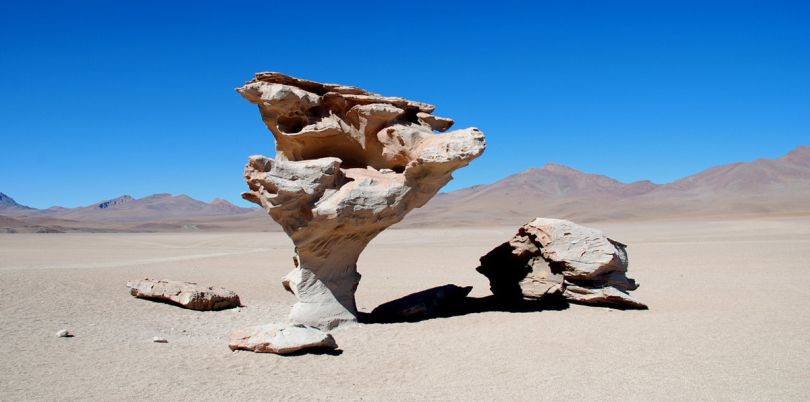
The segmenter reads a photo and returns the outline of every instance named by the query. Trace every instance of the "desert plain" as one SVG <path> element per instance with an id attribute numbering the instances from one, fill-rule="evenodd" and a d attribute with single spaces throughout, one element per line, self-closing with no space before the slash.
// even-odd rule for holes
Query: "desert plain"
<path id="1" fill-rule="evenodd" d="M 232 329 L 283 320 L 296 299 L 282 288 L 279 279 L 292 268 L 292 242 L 282 233 L 130 233 L 0 234 L 0 400 L 129 400 L 133 399 L 198 400 L 540 400 L 556 399 L 615 400 L 803 400 L 810 396 L 810 231 L 810 216 L 760 217 L 602 222 L 588 224 L 629 245 L 630 275 L 642 285 L 633 295 L 650 306 L 650 310 L 620 310 L 579 305 L 526 312 L 486 311 L 410 323 L 364 324 L 332 332 L 339 345 L 338 352 L 289 356 L 229 351 L 227 335 Z M 516 226 L 418 228 L 394 226 L 374 239 L 357 262 L 362 278 L 356 295 L 360 312 L 368 312 L 381 303 L 442 284 L 473 286 L 472 299 L 490 295 L 488 280 L 475 271 L 479 257 L 514 234 Z M 245 307 L 215 312 L 199 312 L 131 297 L 125 281 L 144 277 L 173 279 L 222 286 L 238 292 Z M 55 332 L 68 328 L 76 336 L 57 339 Z M 166 344 L 151 342 L 155 335 L 169 340 Z"/>

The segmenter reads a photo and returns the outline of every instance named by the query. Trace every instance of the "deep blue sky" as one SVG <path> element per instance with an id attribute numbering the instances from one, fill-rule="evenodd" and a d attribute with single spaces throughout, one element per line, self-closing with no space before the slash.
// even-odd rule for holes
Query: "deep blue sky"
<path id="1" fill-rule="evenodd" d="M 208 201 L 217 196 L 236 202 L 245 186 L 240 175 L 248 154 L 274 155 L 274 145 L 255 108 L 233 91 L 257 71 L 278 71 L 308 79 L 354 85 L 376 92 L 437 104 L 437 114 L 456 119 L 457 127 L 478 126 L 487 136 L 488 148 L 483 156 L 458 173 L 446 190 L 494 181 L 521 170 L 554 162 L 628 181 L 646 179 L 664 183 L 718 164 L 779 156 L 799 145 L 810 144 L 810 7 L 806 1 L 657 2 L 583 1 L 430 5 L 426 2 L 262 2 L 78 1 L 52 2 L 3 0 L 0 11 L 0 191 L 34 207 L 85 205 L 125 193 L 138 197 L 160 192 L 183 193 Z"/>

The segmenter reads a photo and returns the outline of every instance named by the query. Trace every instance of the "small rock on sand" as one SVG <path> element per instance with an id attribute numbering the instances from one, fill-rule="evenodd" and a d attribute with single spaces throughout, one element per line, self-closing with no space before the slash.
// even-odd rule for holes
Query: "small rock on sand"
<path id="1" fill-rule="evenodd" d="M 71 332 L 66 329 L 62 329 L 56 333 L 56 337 L 68 338 L 73 336 L 72 332 Z"/>

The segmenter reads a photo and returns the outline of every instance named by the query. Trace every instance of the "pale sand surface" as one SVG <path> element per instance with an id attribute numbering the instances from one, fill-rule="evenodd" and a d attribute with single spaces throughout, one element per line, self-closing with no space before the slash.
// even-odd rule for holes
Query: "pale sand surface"
<path id="1" fill-rule="evenodd" d="M 0 400 L 117 400 L 137 398 L 175 400 L 344 400 L 536 400 L 540 399 L 637 400 L 808 400 L 810 392 L 810 218 L 741 221 L 595 224 L 613 237 L 630 245 L 631 275 L 642 284 L 634 295 L 651 306 L 650 311 L 622 311 L 573 305 L 567 310 L 524 313 L 490 312 L 401 324 L 368 324 L 334 333 L 343 354 L 285 357 L 228 350 L 227 333 L 231 329 L 283 319 L 295 298 L 282 290 L 278 279 L 291 269 L 291 244 L 283 233 L 178 234 L 17 234 L 0 236 Z M 474 286 L 472 297 L 489 295 L 487 280 L 474 271 L 479 256 L 510 237 L 517 228 L 489 228 L 388 230 L 371 243 L 358 264 L 363 277 L 357 296 L 361 310 L 368 311 L 383 302 L 430 287 L 451 283 Z M 148 276 L 218 285 L 237 291 L 247 306 L 240 311 L 197 312 L 130 297 L 124 282 Z M 55 331 L 65 328 L 75 331 L 75 338 L 54 338 Z M 151 343 L 152 336 L 165 336 L 169 344 Z"/>

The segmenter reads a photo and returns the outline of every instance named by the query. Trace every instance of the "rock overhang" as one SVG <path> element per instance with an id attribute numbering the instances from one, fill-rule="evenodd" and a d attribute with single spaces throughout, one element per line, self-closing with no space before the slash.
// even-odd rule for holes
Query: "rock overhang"
<path id="1" fill-rule="evenodd" d="M 435 106 L 398 97 L 384 96 L 355 87 L 335 84 L 323 84 L 272 72 L 258 74 L 236 91 L 257 106 L 265 124 L 276 140 L 276 158 L 258 155 L 250 156 L 244 175 L 250 189 L 242 197 L 263 207 L 282 227 L 296 245 L 296 258 L 300 263 L 284 280 L 285 287 L 299 299 L 290 316 L 291 322 L 327 329 L 356 321 L 355 290 L 360 277 L 356 269 L 357 258 L 369 241 L 386 228 L 398 222 L 411 210 L 422 206 L 452 178 L 452 172 L 468 164 L 483 153 L 486 143 L 482 132 L 475 127 L 447 132 L 453 123 L 451 119 L 432 115 Z"/>

